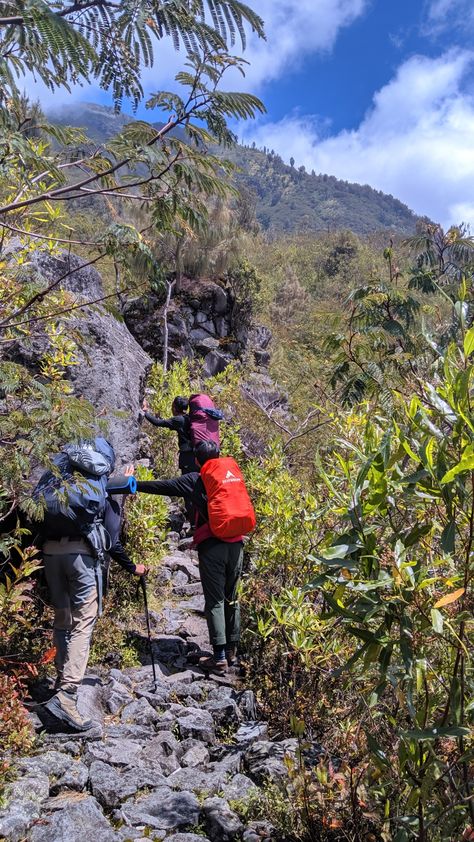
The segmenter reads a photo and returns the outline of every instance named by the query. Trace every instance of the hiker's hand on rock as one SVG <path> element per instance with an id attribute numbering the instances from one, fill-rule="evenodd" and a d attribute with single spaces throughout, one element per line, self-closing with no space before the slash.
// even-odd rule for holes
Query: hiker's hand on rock
<path id="1" fill-rule="evenodd" d="M 133 463 L 132 463 L 125 465 L 123 473 L 125 477 L 133 476 L 134 472 L 134 467 Z"/>
<path id="2" fill-rule="evenodd" d="M 149 411 L 149 407 L 150 409 L 148 402 L 146 398 L 143 399 L 142 408 L 144 412 Z"/>
<path id="3" fill-rule="evenodd" d="M 136 565 L 135 566 L 135 575 L 141 576 L 143 575 L 147 575 L 149 571 L 149 568 L 142 564 L 138 564 Z"/>

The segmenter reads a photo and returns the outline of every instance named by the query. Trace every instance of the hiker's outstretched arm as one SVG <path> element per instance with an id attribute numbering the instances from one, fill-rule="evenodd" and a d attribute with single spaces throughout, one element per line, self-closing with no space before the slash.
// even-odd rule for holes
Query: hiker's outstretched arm
<path id="1" fill-rule="evenodd" d="M 167 419 L 161 419 L 147 411 L 145 411 L 144 415 L 147 420 L 155 426 L 172 430 L 176 428 L 173 423 L 174 419 L 173 418 Z"/>
<path id="2" fill-rule="evenodd" d="M 199 476 L 199 472 L 193 472 L 172 479 L 166 480 L 137 481 L 137 492 L 141 492 L 173 497 L 175 496 L 187 498 L 193 494 Z"/>

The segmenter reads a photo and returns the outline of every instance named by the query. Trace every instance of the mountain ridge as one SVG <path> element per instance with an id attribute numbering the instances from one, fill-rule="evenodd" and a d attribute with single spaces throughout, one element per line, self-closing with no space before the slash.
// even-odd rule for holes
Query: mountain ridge
<path id="1" fill-rule="evenodd" d="M 326 174 L 307 173 L 304 167 L 297 168 L 284 163 L 281 157 L 272 150 L 254 148 L 237 144 L 217 152 L 236 164 L 235 184 L 242 187 L 254 197 L 256 217 L 263 230 L 274 236 L 282 233 L 350 230 L 361 236 L 384 231 L 400 235 L 413 235 L 419 218 L 403 202 L 370 186 L 347 182 Z M 91 103 L 78 103 L 50 112 L 50 118 L 59 123 L 80 126 L 86 130 L 92 140 L 104 142 L 121 130 L 123 126 L 134 120 L 132 116 L 115 112 L 113 108 Z"/>

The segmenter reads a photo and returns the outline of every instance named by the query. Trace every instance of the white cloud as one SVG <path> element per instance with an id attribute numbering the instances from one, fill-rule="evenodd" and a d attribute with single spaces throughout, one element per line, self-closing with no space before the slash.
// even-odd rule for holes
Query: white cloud
<path id="1" fill-rule="evenodd" d="M 426 21 L 425 26 L 426 31 L 431 34 L 438 35 L 445 31 L 451 31 L 459 29 L 469 30 L 474 24 L 474 8 L 472 0 L 428 0 L 425 12 Z"/>
<path id="2" fill-rule="evenodd" d="M 416 55 L 401 66 L 392 81 L 375 94 L 372 107 L 357 129 L 324 137 L 313 119 L 293 114 L 277 123 L 243 127 L 245 140 L 275 149 L 287 162 L 292 155 L 298 165 L 347 180 L 369 185 L 398 197 L 419 214 L 425 214 L 445 225 L 466 221 L 474 228 L 474 101 L 462 88 L 464 78 L 474 62 L 474 54 L 466 51 L 449 51 L 436 60 Z"/>
<path id="3" fill-rule="evenodd" d="M 267 40 L 263 41 L 255 37 L 250 38 L 245 58 L 250 61 L 250 66 L 246 72 L 249 83 L 254 87 L 279 78 L 286 72 L 298 67 L 308 55 L 331 50 L 341 29 L 350 24 L 368 8 L 370 0 L 253 0 L 252 7 L 264 20 Z"/>
<path id="4" fill-rule="evenodd" d="M 233 53 L 243 56 L 249 64 L 245 69 L 245 79 L 235 71 L 226 75 L 225 88 L 257 91 L 266 83 L 278 79 L 285 73 L 297 68 L 308 55 L 331 50 L 341 29 L 349 25 L 362 14 L 372 0 L 254 0 L 251 7 L 264 19 L 267 41 L 260 39 L 252 33 L 248 34 L 247 48 L 243 54 L 237 43 Z M 182 68 L 186 58 L 184 50 L 175 51 L 170 39 L 164 39 L 157 44 L 154 68 L 142 68 L 141 78 L 146 95 L 164 88 L 176 88 L 174 81 L 175 74 Z M 46 107 L 54 101 L 55 106 L 82 100 L 99 100 L 98 88 L 91 86 L 75 86 L 70 94 L 63 90 L 51 94 L 42 83 L 36 83 L 31 75 L 25 80 L 25 89 L 31 97 L 37 97 Z M 104 93 L 99 95 L 103 102 Z"/>

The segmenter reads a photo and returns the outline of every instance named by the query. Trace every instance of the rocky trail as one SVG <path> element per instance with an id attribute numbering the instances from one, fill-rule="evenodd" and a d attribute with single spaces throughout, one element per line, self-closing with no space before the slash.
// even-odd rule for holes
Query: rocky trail
<path id="1" fill-rule="evenodd" d="M 151 612 L 158 681 L 154 691 L 151 665 L 131 669 L 89 670 L 80 692 L 79 710 L 100 724 L 85 735 L 69 732 L 50 733 L 57 721 L 51 719 L 46 730 L 43 709 L 32 715 L 40 732 L 35 755 L 18 761 L 18 779 L 10 785 L 0 811 L 0 840 L 11 842 L 122 842 L 146 839 L 188 842 L 239 840 L 253 842 L 278 838 L 266 820 L 243 821 L 245 803 L 256 797 L 265 779 L 275 780 L 286 775 L 285 754 L 295 754 L 296 740 L 269 741 L 267 723 L 259 721 L 253 692 L 245 688 L 236 673 L 223 677 L 209 676 L 192 664 L 192 655 L 209 647 L 196 554 L 190 548 L 190 541 L 170 533 L 170 551 L 161 563 L 160 578 L 169 584 L 169 598 L 160 612 Z"/>

